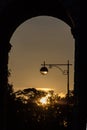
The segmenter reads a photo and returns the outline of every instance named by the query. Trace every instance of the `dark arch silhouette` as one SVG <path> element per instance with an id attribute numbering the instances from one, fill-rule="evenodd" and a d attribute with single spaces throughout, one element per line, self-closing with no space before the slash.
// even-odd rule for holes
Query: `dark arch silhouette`
<path id="1" fill-rule="evenodd" d="M 51 16 L 58 18 L 62 20 L 70 26 L 72 34 L 75 39 L 75 67 L 74 80 L 75 100 L 75 112 L 74 118 L 73 116 L 75 122 L 73 124 L 75 130 L 84 130 L 86 125 L 85 126 L 86 114 L 86 104 L 84 101 L 86 98 L 86 78 L 85 74 L 87 73 L 86 69 L 87 65 L 86 59 L 83 58 L 85 57 L 87 52 L 86 49 L 87 48 L 85 43 L 87 39 L 84 33 L 83 33 L 85 28 L 86 31 L 86 20 L 84 21 L 84 25 L 83 23 L 83 19 L 85 19 L 83 15 L 86 12 L 80 12 L 81 3 L 77 0 L 65 0 L 67 1 L 60 0 L 52 2 L 48 0 L 49 1 L 40 1 L 16 0 L 8 0 L 10 1 L 5 0 L 1 0 L 0 5 L 0 103 L 1 101 L 0 110 L 0 114 L 2 115 L 0 118 L 0 122 L 2 122 L 1 128 L 6 129 L 6 126 L 3 124 L 6 123 L 5 113 L 6 111 L 6 96 L 7 92 L 8 76 L 8 68 L 9 52 L 11 48 L 11 44 L 9 42 L 12 35 L 17 27 L 26 20 L 33 17 L 38 16 L 44 15 Z M 83 44 L 84 42 L 84 46 Z M 84 114 L 83 112 L 84 110 Z"/>
<path id="2" fill-rule="evenodd" d="M 14 31 L 20 24 L 26 20 L 36 16 L 41 16 L 43 15 L 52 16 L 60 19 L 67 23 L 70 27 L 73 27 L 74 26 L 74 22 L 70 16 L 69 12 L 63 7 L 62 2 L 61 4 L 58 0 L 58 2 L 50 3 L 50 6 L 49 3 L 45 2 L 41 3 L 43 2 L 35 2 L 35 0 L 33 4 L 33 0 L 31 3 L 28 3 L 28 0 L 26 1 L 22 1 L 24 0 L 20 1 L 20 0 L 18 1 L 14 0 L 16 1 L 14 1 L 10 3 L 5 7 L 4 12 L 3 12 L 1 17 L 2 17 L 1 21 L 2 27 L 2 33 L 3 31 L 2 36 L 4 33 L 5 38 L 7 36 L 8 40 L 10 39 Z M 4 30 L 5 28 L 5 32 Z"/>

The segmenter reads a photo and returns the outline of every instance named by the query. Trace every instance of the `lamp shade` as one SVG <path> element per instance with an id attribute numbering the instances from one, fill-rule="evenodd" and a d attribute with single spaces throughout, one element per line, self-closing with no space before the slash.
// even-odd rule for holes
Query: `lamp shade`
<path id="1" fill-rule="evenodd" d="M 46 75 L 48 72 L 47 66 L 46 68 L 45 66 L 40 69 L 41 74 Z"/>

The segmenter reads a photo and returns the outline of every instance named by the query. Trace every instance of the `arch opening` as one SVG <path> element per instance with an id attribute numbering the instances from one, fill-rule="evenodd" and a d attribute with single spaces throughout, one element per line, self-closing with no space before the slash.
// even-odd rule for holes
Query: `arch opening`
<path id="1" fill-rule="evenodd" d="M 66 93 L 66 77 L 62 75 L 59 71 L 59 70 L 54 69 L 50 70 L 50 74 L 46 77 L 45 78 L 40 75 L 39 71 L 40 65 L 43 61 L 44 60 L 46 60 L 46 62 L 55 63 L 67 63 L 68 58 L 73 64 L 73 65 L 70 69 L 70 77 L 71 75 L 70 84 L 70 89 L 73 89 L 74 75 L 74 40 L 72 36 L 70 31 L 70 27 L 64 22 L 60 20 L 57 18 L 51 16 L 47 16 L 43 15 L 45 16 L 40 16 L 34 17 L 28 20 L 27 20 L 18 27 L 14 33 L 10 41 L 10 42 L 13 46 L 13 47 L 10 53 L 10 68 L 13 68 L 11 76 L 13 76 L 13 78 L 11 82 L 13 82 L 14 86 L 14 89 L 16 86 L 16 90 L 22 88 L 22 89 L 30 87 L 41 88 L 45 88 L 45 87 L 54 89 L 55 90 L 59 91 L 59 93 L 64 92 L 62 93 Z M 62 81 L 63 78 L 63 83 Z M 11 56 L 12 54 L 12 58 Z"/>

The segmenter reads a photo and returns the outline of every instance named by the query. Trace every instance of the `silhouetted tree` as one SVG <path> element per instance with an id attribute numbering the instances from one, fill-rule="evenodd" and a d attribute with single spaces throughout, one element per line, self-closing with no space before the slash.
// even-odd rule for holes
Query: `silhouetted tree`
<path id="1" fill-rule="evenodd" d="M 66 130 L 67 128 L 65 124 L 66 122 L 67 110 L 67 106 L 66 102 L 67 96 L 63 98 L 60 98 L 57 93 L 57 95 L 54 94 L 54 91 L 51 91 L 47 92 L 42 90 L 38 90 L 34 88 L 30 88 L 22 90 L 21 90 L 14 92 L 13 87 L 12 85 L 8 84 L 8 129 L 10 130 L 14 130 L 20 128 L 18 129 L 26 130 L 24 129 L 28 130 L 30 129 L 37 130 L 35 129 L 42 130 L 40 129 L 45 130 L 51 129 L 60 130 Z M 44 106 L 44 105 L 39 104 L 38 100 L 45 96 L 49 93 L 50 96 L 48 98 L 49 104 Z M 71 122 L 72 110 L 72 106 L 73 108 L 72 104 L 69 109 L 70 118 L 70 122 Z M 70 103 L 73 103 L 73 91 L 71 91 L 70 98 Z"/>

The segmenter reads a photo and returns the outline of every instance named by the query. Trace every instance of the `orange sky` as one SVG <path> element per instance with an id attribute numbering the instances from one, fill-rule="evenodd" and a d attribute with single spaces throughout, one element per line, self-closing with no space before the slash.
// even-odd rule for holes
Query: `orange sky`
<path id="1" fill-rule="evenodd" d="M 70 28 L 67 24 L 62 21 L 58 19 L 53 17 L 43 16 L 38 16 L 40 17 L 35 17 L 28 20 L 21 24 L 15 31 L 12 37 L 11 38 L 10 42 L 12 45 L 13 46 L 10 52 L 9 57 L 10 55 L 9 64 L 9 68 L 11 71 L 11 76 L 9 79 L 10 83 L 12 83 L 14 87 L 14 90 L 22 89 L 31 87 L 38 88 L 51 88 L 55 90 L 59 93 L 64 92 L 62 93 L 66 93 L 67 87 L 67 77 L 61 73 L 61 71 L 57 68 L 55 68 L 49 69 L 49 73 L 48 74 L 44 76 L 40 74 L 40 71 L 41 65 L 45 59 L 46 64 L 47 63 L 55 63 L 53 64 L 67 63 L 67 60 L 69 60 L 71 64 L 73 64 L 70 68 L 70 89 L 74 88 L 73 87 L 74 71 L 74 40 L 70 30 Z M 61 68 L 65 70 L 66 70 L 66 66 L 64 67 Z"/>

